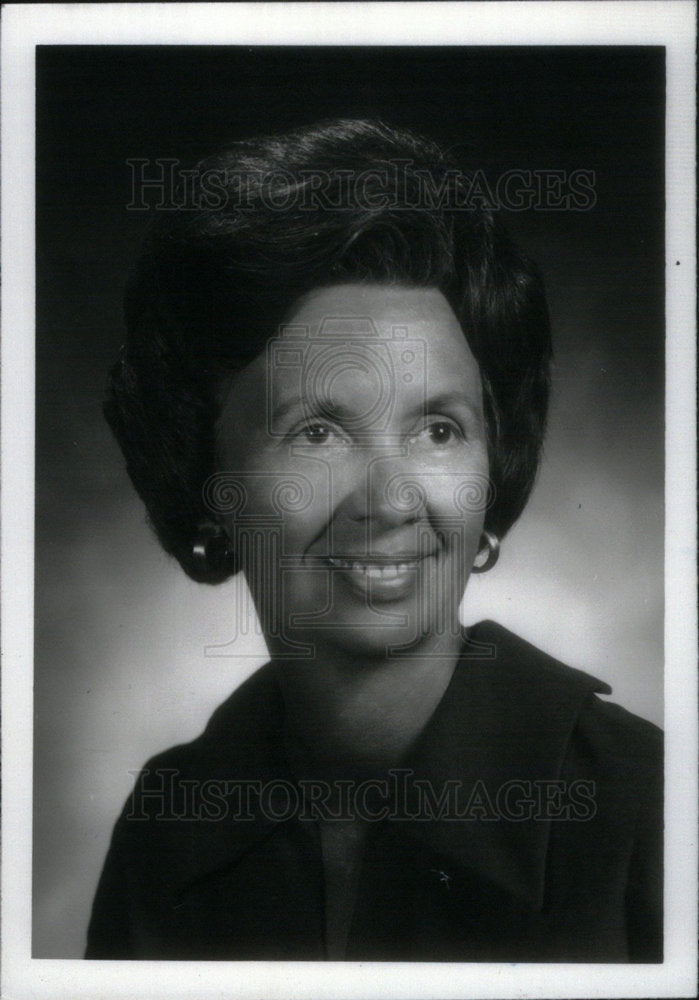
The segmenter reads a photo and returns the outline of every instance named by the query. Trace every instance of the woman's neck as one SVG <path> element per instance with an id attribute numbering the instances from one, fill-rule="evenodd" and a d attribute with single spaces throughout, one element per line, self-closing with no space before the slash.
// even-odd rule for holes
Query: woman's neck
<path id="1" fill-rule="evenodd" d="M 366 659 L 329 648 L 317 649 L 313 659 L 297 661 L 274 658 L 276 672 L 284 698 L 287 741 L 295 752 L 295 764 L 314 777 L 337 777 L 338 773 L 355 774 L 387 769 L 399 763 L 431 717 L 450 681 L 461 649 L 461 636 L 453 635 L 425 641 L 416 655 L 399 659 Z"/>

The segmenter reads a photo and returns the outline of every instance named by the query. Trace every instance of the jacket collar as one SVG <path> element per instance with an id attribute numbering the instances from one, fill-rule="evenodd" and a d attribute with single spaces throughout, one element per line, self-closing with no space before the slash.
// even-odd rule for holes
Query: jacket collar
<path id="1" fill-rule="evenodd" d="M 465 631 L 462 653 L 444 697 L 402 767 L 430 784 L 437 794 L 447 781 L 458 782 L 462 802 L 475 789 L 486 789 L 485 819 L 430 818 L 401 824 L 406 834 L 482 880 L 493 883 L 536 909 L 542 906 L 546 856 L 551 820 L 516 821 L 488 816 L 488 803 L 496 802 L 498 791 L 508 780 L 532 784 L 560 779 L 563 760 L 578 714 L 592 692 L 610 693 L 608 685 L 554 660 L 491 621 Z M 277 790 L 280 813 L 284 810 L 285 786 L 296 787 L 283 751 L 283 702 L 269 663 L 247 680 L 213 715 L 204 733 L 191 747 L 185 776 L 203 783 L 227 781 L 229 789 L 251 782 L 269 783 Z M 253 793 L 248 816 L 242 819 L 236 792 L 226 797 L 226 808 L 216 821 L 176 824 L 172 834 L 185 837 L 186 851 L 177 852 L 183 863 L 177 881 L 180 888 L 227 868 L 256 843 L 273 832 L 278 824 L 270 816 L 269 801 L 264 812 Z"/>
<path id="2" fill-rule="evenodd" d="M 171 869 L 164 879 L 166 889 L 175 903 L 183 890 L 201 880 L 224 872 L 257 843 L 272 833 L 277 826 L 270 809 L 262 809 L 256 789 L 273 786 L 282 794 L 284 786 L 293 787 L 294 780 L 282 751 L 283 702 L 271 665 L 267 663 L 246 680 L 213 714 L 201 736 L 185 747 L 177 747 L 156 760 L 158 767 L 168 769 L 170 758 L 183 787 L 206 790 L 208 802 L 216 795 L 213 814 L 201 809 L 201 794 L 196 808 L 181 806 L 183 796 L 177 784 L 178 807 L 172 813 L 182 815 L 182 820 L 162 826 L 158 835 L 166 838 L 170 849 L 162 852 L 165 858 L 171 853 L 177 860 L 176 872 Z"/>
<path id="3" fill-rule="evenodd" d="M 491 882 L 539 910 L 543 901 L 546 855 L 551 824 L 536 802 L 522 820 L 510 811 L 529 796 L 537 800 L 541 790 L 561 778 L 563 761 L 581 708 L 593 692 L 610 693 L 609 686 L 582 672 L 563 665 L 495 623 L 486 621 L 465 632 L 463 651 L 447 691 L 405 764 L 434 785 L 437 795 L 447 779 L 457 783 L 464 820 L 436 819 L 410 824 L 409 833 L 482 880 Z"/>

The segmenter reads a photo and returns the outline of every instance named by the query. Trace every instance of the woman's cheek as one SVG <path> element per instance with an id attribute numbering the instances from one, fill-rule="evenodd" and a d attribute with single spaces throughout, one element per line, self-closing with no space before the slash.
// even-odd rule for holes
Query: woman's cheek
<path id="1" fill-rule="evenodd" d="M 492 501 L 492 490 L 489 479 L 487 461 L 471 462 L 468 470 L 464 471 L 463 465 L 436 469 L 427 477 L 431 484 L 428 503 L 428 513 L 432 528 L 440 537 L 444 553 L 452 564 L 457 563 L 460 581 L 464 586 L 479 548 L 486 510 Z"/>
<path id="2" fill-rule="evenodd" d="M 280 516 L 280 529 L 282 533 L 280 553 L 288 557 L 303 558 L 313 543 L 327 536 L 329 525 L 332 519 L 333 502 L 331 486 L 332 477 L 330 464 L 324 459 L 314 458 L 302 454 L 289 456 L 283 466 L 279 465 L 274 476 L 275 510 Z M 329 554 L 317 550 L 316 555 Z"/>
<path id="3" fill-rule="evenodd" d="M 492 501 L 487 455 L 484 447 L 478 446 L 472 448 L 465 446 L 441 461 L 436 461 L 423 467 L 424 482 L 429 486 L 428 496 L 436 516 L 456 522 L 467 522 L 482 519 L 487 508 Z"/>

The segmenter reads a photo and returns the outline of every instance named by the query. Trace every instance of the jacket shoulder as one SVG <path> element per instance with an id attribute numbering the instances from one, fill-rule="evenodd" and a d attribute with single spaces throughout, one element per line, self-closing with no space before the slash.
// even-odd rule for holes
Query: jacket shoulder
<path id="1" fill-rule="evenodd" d="M 188 787 L 198 789 L 217 782 L 263 780 L 274 776 L 273 762 L 277 757 L 277 746 L 275 734 L 278 730 L 277 720 L 280 716 L 280 695 L 269 664 L 265 664 L 240 685 L 213 713 L 201 734 L 191 741 L 174 745 L 150 757 L 141 768 L 122 811 L 117 827 L 129 827 L 134 836 L 140 824 L 124 824 L 125 818 L 162 819 L 164 814 L 181 815 L 188 811 Z"/>
<path id="2" fill-rule="evenodd" d="M 611 693 L 611 687 L 603 681 L 581 670 L 568 666 L 494 621 L 486 620 L 468 629 L 468 638 L 492 648 L 494 659 L 506 668 L 513 677 L 526 676 L 529 683 L 533 681 L 588 690 L 606 694 Z"/>
<path id="3" fill-rule="evenodd" d="M 203 731 L 193 740 L 174 745 L 158 753 L 145 762 L 142 770 L 186 769 L 199 766 L 205 761 L 210 765 L 215 765 L 217 759 L 224 760 L 228 766 L 240 753 L 247 759 L 249 747 L 260 745 L 272 720 L 279 711 L 279 694 L 268 663 L 258 669 L 239 686 L 211 715 Z"/>
<path id="4" fill-rule="evenodd" d="M 517 687 L 526 685 L 527 690 L 538 689 L 537 697 L 543 700 L 557 701 L 570 697 L 578 700 L 579 708 L 575 727 L 577 736 L 595 747 L 617 755 L 633 757 L 660 767 L 662 761 L 663 731 L 655 724 L 600 696 L 612 694 L 612 690 L 609 684 L 581 670 L 568 666 L 495 622 L 484 621 L 470 629 L 468 634 L 479 643 L 486 643 L 493 646 L 503 679 Z"/>
<path id="5" fill-rule="evenodd" d="M 653 723 L 634 714 L 616 703 L 605 701 L 594 695 L 583 706 L 577 721 L 576 734 L 579 742 L 584 742 L 589 754 L 604 762 L 607 768 L 616 763 L 636 786 L 645 785 L 645 792 L 649 792 L 649 786 L 662 784 L 663 771 L 664 737 L 662 730 Z"/>

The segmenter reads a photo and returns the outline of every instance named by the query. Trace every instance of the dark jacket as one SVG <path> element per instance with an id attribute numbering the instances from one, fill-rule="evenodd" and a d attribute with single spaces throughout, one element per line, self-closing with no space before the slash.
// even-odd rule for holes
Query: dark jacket
<path id="1" fill-rule="evenodd" d="M 559 663 L 492 622 L 468 630 L 461 658 L 445 695 L 406 761 L 363 797 L 372 815 L 347 948 L 347 960 L 662 962 L 662 734 L 655 726 L 596 696 L 611 691 L 607 685 Z M 268 664 L 249 679 L 213 715 L 204 733 L 192 743 L 171 749 L 148 762 L 117 824 L 96 896 L 88 936 L 87 958 L 317 960 L 325 958 L 323 869 L 318 828 L 307 800 L 300 796 L 281 749 L 282 699 Z"/>

